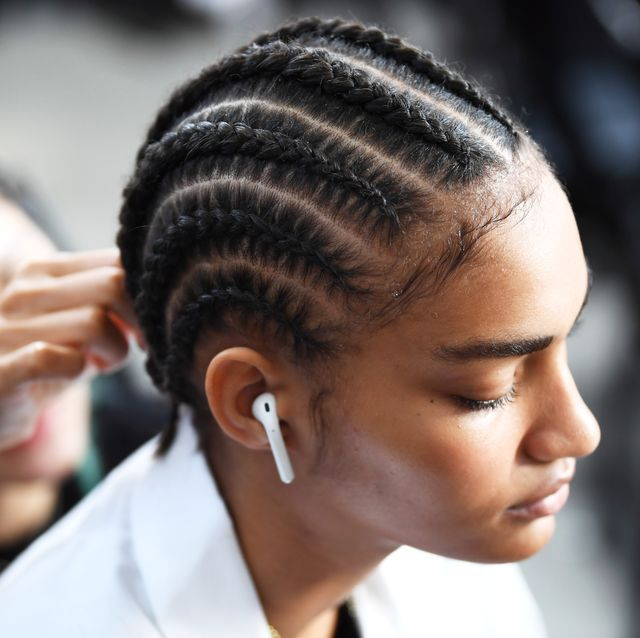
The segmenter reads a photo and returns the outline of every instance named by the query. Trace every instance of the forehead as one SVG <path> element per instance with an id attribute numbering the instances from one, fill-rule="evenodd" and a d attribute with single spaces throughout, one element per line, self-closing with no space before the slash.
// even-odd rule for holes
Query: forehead
<path id="1" fill-rule="evenodd" d="M 431 349 L 447 344 L 463 343 L 471 339 L 502 339 L 548 335 L 565 335 L 571 327 L 582 304 L 587 286 L 587 269 L 573 213 L 565 194 L 553 176 L 548 172 L 541 179 L 531 196 L 505 221 L 494 226 L 479 241 L 477 253 L 450 276 L 437 293 L 417 300 L 390 330 L 402 335 L 403 342 Z"/>

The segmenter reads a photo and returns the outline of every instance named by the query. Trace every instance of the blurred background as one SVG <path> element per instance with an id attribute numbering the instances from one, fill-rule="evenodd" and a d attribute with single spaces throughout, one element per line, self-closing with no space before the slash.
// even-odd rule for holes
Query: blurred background
<path id="1" fill-rule="evenodd" d="M 504 99 L 548 152 L 571 196 L 594 275 L 594 289 L 582 325 L 570 342 L 570 356 L 578 384 L 601 424 L 604 435 L 598 453 L 580 463 L 569 504 L 558 517 L 558 531 L 549 546 L 523 566 L 545 616 L 551 638 L 629 638 L 640 636 L 640 468 L 640 367 L 637 318 L 640 307 L 640 7 L 636 0 L 539 0 L 533 4 L 498 0 L 383 0 L 324 2 L 284 0 L 102 0 L 33 2 L 0 0 L 0 169 L 22 177 L 38 194 L 71 249 L 113 246 L 121 191 L 133 166 L 133 157 L 155 112 L 176 85 L 219 57 L 287 18 L 304 15 L 339 16 L 373 22 L 452 62 Z M 137 380 L 151 393 L 141 372 Z"/>

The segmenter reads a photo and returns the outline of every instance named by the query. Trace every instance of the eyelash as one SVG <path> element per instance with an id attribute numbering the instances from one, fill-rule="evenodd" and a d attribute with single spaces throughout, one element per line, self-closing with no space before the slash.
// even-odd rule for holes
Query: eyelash
<path id="1" fill-rule="evenodd" d="M 459 396 L 454 397 L 457 402 L 463 407 L 471 411 L 478 411 L 495 410 L 506 406 L 514 401 L 517 396 L 517 390 L 515 384 L 514 384 L 507 393 L 495 399 L 487 400 L 477 400 Z"/>

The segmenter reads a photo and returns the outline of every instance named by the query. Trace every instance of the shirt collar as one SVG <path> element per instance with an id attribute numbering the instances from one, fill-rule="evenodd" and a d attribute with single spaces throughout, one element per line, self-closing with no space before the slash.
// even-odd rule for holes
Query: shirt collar
<path id="1" fill-rule="evenodd" d="M 132 496 L 131 524 L 133 548 L 155 620 L 162 634 L 170 638 L 212 635 L 269 638 L 268 624 L 233 529 L 232 522 L 198 445 L 197 437 L 191 422 L 191 409 L 182 405 L 176 438 L 167 454 L 152 465 L 148 475 Z"/>
<path id="2" fill-rule="evenodd" d="M 161 633 L 169 638 L 194 638 L 206 635 L 260 638 L 271 638 L 268 623 L 236 537 L 232 521 L 198 444 L 190 407 L 181 405 L 176 438 L 166 455 L 155 460 L 145 478 L 132 496 L 131 524 L 133 549 L 155 621 Z M 401 603 L 386 578 L 384 569 L 378 568 L 352 592 L 362 638 L 387 638 L 398 633 Z"/>

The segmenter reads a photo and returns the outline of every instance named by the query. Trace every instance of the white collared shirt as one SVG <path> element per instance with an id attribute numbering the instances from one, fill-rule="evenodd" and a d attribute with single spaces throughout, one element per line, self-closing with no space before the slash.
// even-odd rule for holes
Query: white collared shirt
<path id="1" fill-rule="evenodd" d="M 0 637 L 5 638 L 256 638 L 270 638 L 268 624 L 233 529 L 233 524 L 197 444 L 188 409 L 183 408 L 176 440 L 165 458 L 156 458 L 157 440 L 150 441 L 123 463 L 76 508 L 34 543 L 0 578 Z M 537 608 L 516 565 L 481 565 L 453 560 L 404 547 L 387 557 L 352 593 L 362 638 L 544 638 L 545 631 Z"/>

